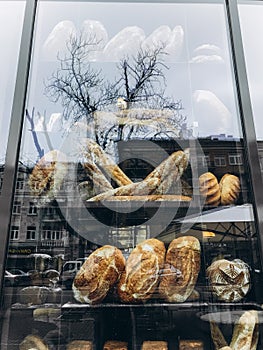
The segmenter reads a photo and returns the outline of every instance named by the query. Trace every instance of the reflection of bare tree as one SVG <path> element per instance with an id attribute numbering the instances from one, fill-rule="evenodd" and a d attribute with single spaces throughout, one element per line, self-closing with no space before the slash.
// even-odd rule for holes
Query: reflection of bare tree
<path id="1" fill-rule="evenodd" d="M 92 113 L 97 110 L 103 105 L 108 104 L 111 99 L 112 93 L 115 97 L 114 91 L 112 91 L 112 87 L 106 84 L 102 75 L 101 70 L 94 68 L 89 62 L 89 56 L 95 49 L 99 43 L 95 36 L 85 37 L 81 34 L 79 37 L 71 36 L 67 44 L 67 55 L 61 59 L 58 55 L 59 67 L 48 80 L 46 84 L 45 91 L 46 95 L 54 102 L 61 102 L 63 109 L 63 115 L 66 120 L 70 119 L 73 123 L 86 116 L 88 122 L 92 117 Z"/>
<path id="2" fill-rule="evenodd" d="M 27 109 L 26 110 L 26 117 L 30 124 L 30 131 L 32 134 L 33 139 L 39 158 L 43 157 L 44 153 L 44 149 L 40 145 L 37 133 L 35 129 L 35 123 L 36 125 L 35 118 L 35 110 L 33 107 L 31 115 Z M 46 140 L 49 150 L 52 150 L 53 148 L 49 135 L 46 128 L 46 114 L 44 114 L 43 118 L 43 122 L 42 124 L 43 130 Z M 40 114 L 38 111 L 37 114 L 38 118 L 40 118 Z"/>
<path id="3" fill-rule="evenodd" d="M 182 114 L 182 103 L 166 95 L 166 81 L 164 73 L 168 68 L 164 62 L 165 54 L 165 44 L 161 43 L 153 48 L 141 49 L 131 57 L 124 57 L 117 65 L 117 74 L 113 82 L 109 82 L 103 77 L 101 69 L 97 68 L 97 63 L 91 62 L 90 57 L 94 57 L 100 41 L 94 36 L 85 36 L 81 34 L 77 36 L 72 36 L 67 44 L 67 54 L 63 57 L 58 57 L 59 67 L 46 82 L 45 93 L 53 102 L 61 102 L 63 109 L 63 115 L 66 120 L 70 120 L 72 124 L 84 117 L 88 123 L 96 119 L 97 112 L 112 112 L 120 119 L 114 126 L 105 124 L 102 131 L 96 127 L 96 141 L 106 148 L 108 142 L 107 137 L 111 137 L 113 131 L 117 131 L 117 139 L 123 139 L 125 130 L 125 138 L 132 138 L 135 133 L 141 132 L 147 137 L 148 130 L 152 119 L 155 115 L 155 122 L 159 125 L 152 137 L 175 137 L 174 132 L 167 129 L 176 130 L 176 135 L 186 118 Z M 156 117 L 156 110 L 163 111 L 161 118 Z M 132 110 L 132 117 L 128 112 Z"/>

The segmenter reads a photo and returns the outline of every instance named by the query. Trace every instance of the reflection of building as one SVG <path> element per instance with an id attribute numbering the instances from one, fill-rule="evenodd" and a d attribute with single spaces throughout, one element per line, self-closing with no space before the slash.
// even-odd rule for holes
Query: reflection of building
<path id="1" fill-rule="evenodd" d="M 68 216 L 62 214 L 60 209 L 55 201 L 39 206 L 38 201 L 30 192 L 28 184 L 28 177 L 31 170 L 25 166 L 20 165 L 17 178 L 10 231 L 10 235 L 9 256 L 8 263 L 11 264 L 17 259 L 24 260 L 29 254 L 36 253 L 41 253 L 48 254 L 53 257 L 62 255 L 68 260 L 86 256 L 92 247 L 90 243 L 79 237 L 69 225 L 66 218 Z M 219 179 L 226 173 L 236 174 L 240 177 L 242 186 L 242 201 L 247 202 L 247 191 L 246 176 L 244 173 L 244 164 L 243 145 L 242 141 L 237 141 L 230 138 L 225 139 L 213 137 L 213 138 L 198 139 L 199 145 L 195 148 L 197 165 L 199 174 L 207 170 L 213 172 Z M 153 154 L 150 142 L 142 145 L 141 141 L 137 141 L 131 145 L 124 142 L 121 150 L 122 154 L 121 157 L 126 160 L 123 165 L 127 174 L 134 180 L 137 180 L 144 177 L 151 168 L 137 156 L 137 159 L 131 159 L 133 153 L 137 155 L 143 152 L 145 158 L 153 159 Z M 157 143 L 169 152 L 175 147 L 191 147 L 196 144 L 196 140 L 185 141 L 180 139 L 177 146 L 169 141 L 161 141 Z M 69 179 L 64 185 L 64 193 L 66 198 L 61 198 L 67 211 L 70 206 L 71 208 L 69 194 L 73 193 L 72 189 L 77 183 L 71 183 Z M 3 166 L 0 173 L 0 186 L 2 182 Z M 158 165 L 158 156 L 155 152 L 155 160 Z"/>

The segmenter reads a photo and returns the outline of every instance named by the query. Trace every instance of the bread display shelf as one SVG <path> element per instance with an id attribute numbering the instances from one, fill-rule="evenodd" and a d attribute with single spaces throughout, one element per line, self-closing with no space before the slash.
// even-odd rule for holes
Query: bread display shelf
<path id="1" fill-rule="evenodd" d="M 79 310 L 80 313 L 86 311 L 84 310 L 97 309 L 95 310 L 110 308 L 127 308 L 134 309 L 157 308 L 166 308 L 170 310 L 182 310 L 191 309 L 214 310 L 218 309 L 221 310 L 227 309 L 228 311 L 231 307 L 232 310 L 244 310 L 254 308 L 252 309 L 263 310 L 262 305 L 253 302 L 247 303 L 218 303 L 196 302 L 173 303 L 153 302 L 136 304 L 120 303 L 105 303 L 90 305 L 92 304 L 83 304 L 67 302 L 61 306 L 61 312 L 62 314 L 67 312 Z"/>

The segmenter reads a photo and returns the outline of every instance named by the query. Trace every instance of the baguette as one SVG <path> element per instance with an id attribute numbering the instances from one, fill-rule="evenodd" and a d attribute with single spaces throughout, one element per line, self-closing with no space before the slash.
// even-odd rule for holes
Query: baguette
<path id="1" fill-rule="evenodd" d="M 210 325 L 211 336 L 214 344 L 215 350 L 219 350 L 227 346 L 228 345 L 222 333 L 217 324 L 213 321 L 212 322 L 211 320 Z"/>
<path id="2" fill-rule="evenodd" d="M 116 182 L 118 186 L 123 186 L 134 183 L 127 177 L 127 176 L 120 168 L 111 158 L 95 141 L 91 139 L 87 139 L 86 146 L 87 144 L 87 148 L 84 152 L 84 156 L 90 160 L 90 159 L 97 165 L 111 178 Z"/>

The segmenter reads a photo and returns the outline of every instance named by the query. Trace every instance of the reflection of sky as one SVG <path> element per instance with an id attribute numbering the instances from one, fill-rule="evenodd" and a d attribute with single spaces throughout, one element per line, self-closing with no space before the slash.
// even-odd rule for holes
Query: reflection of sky
<path id="1" fill-rule="evenodd" d="M 16 70 L 18 58 L 18 53 L 22 27 L 22 22 L 25 4 L 25 1 L 0 1 L 0 45 L 1 49 L 0 62 L 0 136 L 0 162 L 3 161 L 7 143 L 8 132 L 14 89 L 16 74 Z"/>
<path id="2" fill-rule="evenodd" d="M 263 108 L 263 50 L 261 42 L 261 38 L 263 37 L 263 6 L 262 2 L 250 2 L 247 6 L 244 1 L 240 3 L 243 4 L 239 6 L 240 19 L 242 32 L 242 36 L 244 47 L 245 58 L 247 66 L 247 71 L 253 112 L 257 139 L 263 140 L 262 114 Z"/>
<path id="3" fill-rule="evenodd" d="M 147 42 L 166 37 L 170 39 L 170 60 L 166 63 L 170 67 L 166 74 L 167 84 L 167 95 L 172 95 L 175 100 L 182 100 L 183 113 L 187 118 L 188 127 L 199 125 L 195 131 L 195 135 L 206 136 L 222 133 L 230 134 L 239 137 L 240 129 L 237 120 L 236 102 L 234 95 L 226 29 L 224 6 L 217 4 L 129 3 L 112 3 L 40 2 L 37 20 L 37 26 L 33 58 L 33 65 L 29 90 L 28 108 L 31 112 L 33 107 L 42 114 L 45 112 L 48 118 L 54 113 L 61 113 L 61 108 L 59 104 L 52 104 L 43 94 L 44 87 L 43 82 L 56 68 L 56 59 L 57 51 L 63 52 L 65 41 L 70 33 L 78 32 L 85 27 L 91 29 L 93 24 L 96 31 L 106 43 L 97 56 L 96 66 L 103 60 L 109 61 L 109 57 L 116 59 L 118 50 L 123 46 L 123 50 L 130 50 L 136 42 Z M 24 156 L 34 157 L 32 153 L 32 137 L 28 132 L 24 137 Z M 62 138 L 57 131 L 55 135 L 49 134 L 55 147 L 60 147 Z M 47 145 L 44 135 L 40 135 L 41 141 L 46 150 Z M 107 77 L 111 75 L 112 70 L 106 72 Z M 116 63 L 107 63 L 108 68 Z M 133 40 L 129 41 L 132 35 Z"/>

